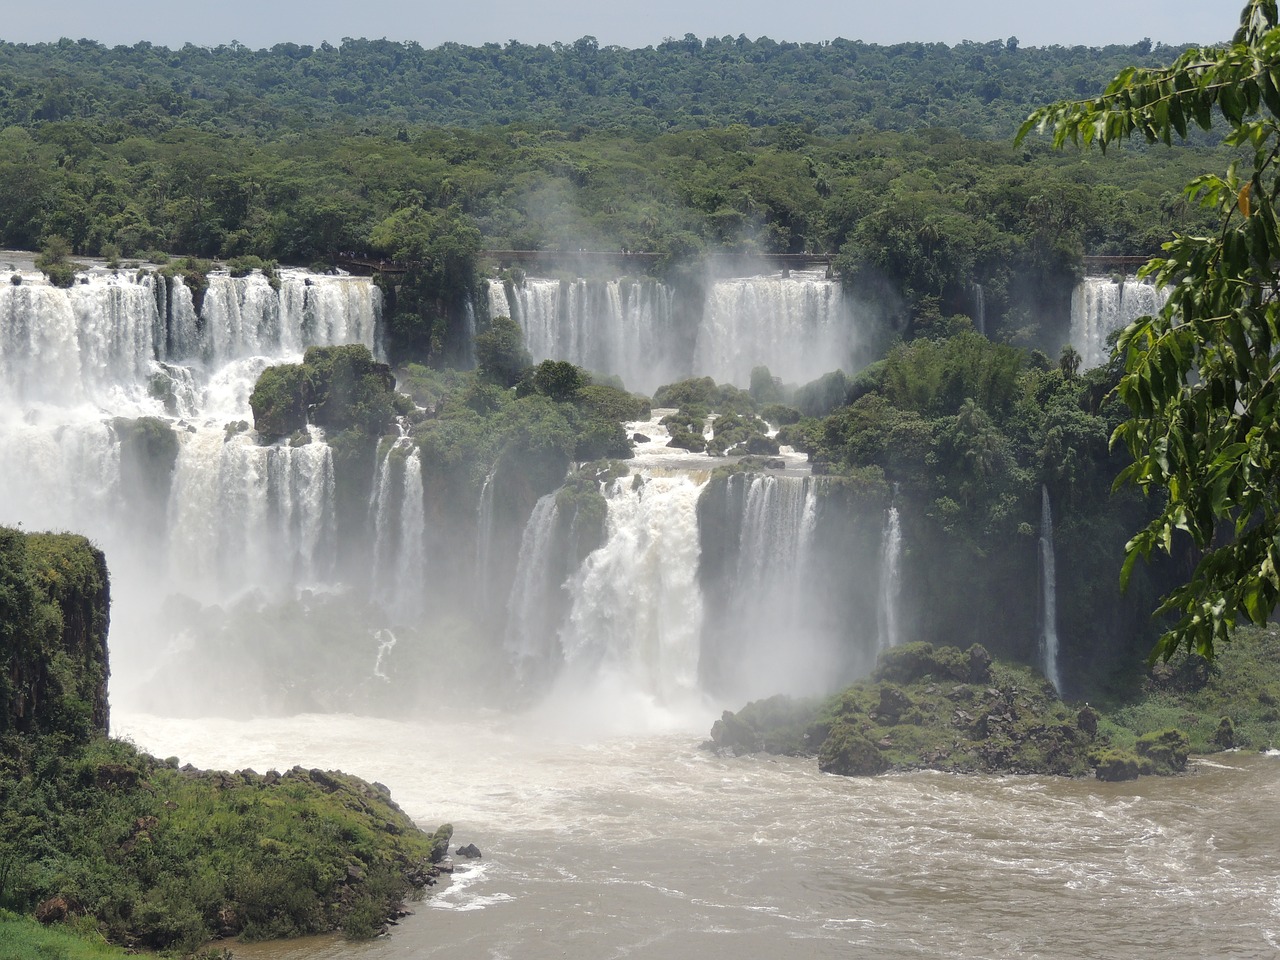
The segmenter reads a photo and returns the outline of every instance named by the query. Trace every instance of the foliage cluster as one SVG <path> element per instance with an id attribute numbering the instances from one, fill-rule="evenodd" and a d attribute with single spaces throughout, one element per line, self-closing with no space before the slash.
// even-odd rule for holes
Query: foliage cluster
<path id="1" fill-rule="evenodd" d="M 0 126 L 88 118 L 160 135 L 178 125 L 254 132 L 310 129 L 334 119 L 392 127 L 428 123 L 462 126 L 560 126 L 570 131 L 598 127 L 657 130 L 742 123 L 767 128 L 780 141 L 812 128 L 830 134 L 856 130 L 952 125 L 989 138 L 1007 137 L 1032 107 L 1067 94 L 1089 96 L 1100 92 L 1106 80 L 1128 63 L 1159 64 L 1177 51 L 1147 41 L 1104 47 L 1022 47 L 1015 38 L 957 44 L 908 43 L 885 46 L 842 39 L 813 43 L 687 35 L 642 50 L 600 45 L 589 35 L 570 43 L 465 46 L 449 42 L 431 50 L 414 43 L 345 38 L 339 46 L 284 43 L 256 51 L 235 43 L 210 49 L 189 44 L 175 50 L 146 43 L 110 48 L 87 39 L 40 44 L 0 44 Z"/>
<path id="2" fill-rule="evenodd" d="M 1032 670 L 993 660 L 980 646 L 966 650 L 917 642 L 885 651 L 873 676 L 825 700 L 778 697 L 751 703 L 735 713 L 728 712 L 713 726 L 711 746 L 729 752 L 758 752 L 817 757 L 824 770 L 853 776 L 914 769 L 1082 775 L 1092 768 L 1099 779 L 1118 780 L 1179 773 L 1186 769 L 1189 753 L 1212 753 L 1232 746 L 1269 749 L 1280 729 L 1280 630 L 1243 630 L 1212 664 L 1184 653 L 1175 663 L 1156 665 L 1142 694 L 1104 707 L 1076 709 L 1058 699 L 1049 685 Z M 1236 730 L 1235 738 L 1224 737 L 1223 730 Z"/>
<path id="3" fill-rule="evenodd" d="M 159 249 L 236 262 L 245 256 L 307 265 L 349 251 L 413 261 L 409 273 L 383 279 L 394 359 L 460 363 L 468 296 L 479 304 L 480 249 L 655 251 L 672 278 L 701 276 L 695 264 L 704 254 L 735 258 L 761 252 L 832 251 L 849 290 L 911 333 L 973 312 L 973 282 L 983 285 L 986 332 L 1033 340 L 1050 317 L 1064 324 L 1081 254 L 1150 252 L 1173 228 L 1193 228 L 1207 216 L 1181 196 L 1177 187 L 1204 163 L 1203 148 L 1190 148 L 1160 159 L 1135 150 L 1106 163 L 970 140 L 946 131 L 865 133 L 830 139 L 804 133 L 785 140 L 746 126 L 664 133 L 417 129 L 404 136 L 334 127 L 299 137 L 230 135 L 181 126 L 155 138 L 128 127 L 68 119 L 0 130 L 0 246 L 31 249 L 58 235 L 80 254 L 104 253 L 109 245 L 131 258 Z M 184 263 L 198 292 L 200 270 Z"/>
<path id="4" fill-rule="evenodd" d="M 343 774 L 296 768 L 283 774 L 205 773 L 143 755 L 126 743 L 101 737 L 74 744 L 58 738 L 8 736 L 4 745 L 4 776 L 0 781 L 0 816 L 5 824 L 0 849 L 0 906 L 27 913 L 42 904 L 71 918 L 85 918 L 114 944 L 191 952 L 209 939 L 232 935 L 260 939 L 334 930 L 366 911 L 382 920 L 413 888 L 427 880 L 431 843 L 380 789 Z"/>
<path id="5" fill-rule="evenodd" d="M 404 411 L 404 401 L 395 391 L 395 379 L 387 365 L 376 362 L 368 348 L 360 343 L 338 346 L 308 348 L 301 364 L 285 364 L 269 367 L 260 375 L 250 399 L 255 428 L 263 439 L 269 442 L 302 430 L 310 423 L 336 433 L 353 430 L 367 437 L 377 437 L 391 426 L 397 414 Z"/>
<path id="6" fill-rule="evenodd" d="M 1215 224 L 1209 231 L 1177 234 L 1142 271 L 1171 290 L 1166 306 L 1156 316 L 1140 318 L 1124 332 L 1116 346 L 1125 366 L 1117 391 L 1133 413 L 1114 433 L 1134 457 L 1119 480 L 1162 495 L 1159 511 L 1126 545 L 1125 579 L 1138 557 L 1181 552 L 1189 540 L 1197 554 L 1193 572 L 1166 596 L 1160 610 L 1176 618 L 1158 646 L 1166 659 L 1181 645 L 1210 658 L 1240 618 L 1259 625 L 1271 617 L 1280 599 L 1280 503 L 1275 482 L 1277 373 L 1275 344 L 1280 334 L 1280 276 L 1275 267 L 1280 231 L 1275 200 L 1280 187 L 1280 17 L 1275 0 L 1248 0 L 1231 43 L 1217 49 L 1190 49 L 1166 68 L 1123 70 L 1098 99 L 1057 104 L 1035 111 L 1020 130 L 1019 139 L 1037 127 L 1052 130 L 1054 143 L 1097 144 L 1103 149 L 1136 135 L 1152 143 L 1186 139 L 1190 128 L 1211 129 L 1217 116 L 1228 131 L 1226 142 L 1242 154 L 1222 175 L 1201 174 L 1187 184 L 1186 199 L 1204 208 Z"/>
<path id="7" fill-rule="evenodd" d="M 27 534 L 0 526 L 0 733 L 57 735 L 79 741 L 108 727 L 107 681 L 108 577 L 104 556 L 84 538 L 75 535 Z"/>

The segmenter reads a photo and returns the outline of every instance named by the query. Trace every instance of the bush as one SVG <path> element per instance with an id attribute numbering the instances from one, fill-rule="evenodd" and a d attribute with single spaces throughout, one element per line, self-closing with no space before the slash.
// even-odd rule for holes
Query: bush
<path id="1" fill-rule="evenodd" d="M 1132 754 L 1116 750 L 1104 750 L 1094 754 L 1093 759 L 1097 779 L 1109 782 L 1118 782 L 1138 779 L 1139 774 L 1139 762 L 1137 757 Z"/>
<path id="2" fill-rule="evenodd" d="M 1140 762 L 1141 772 L 1165 775 L 1184 771 L 1188 761 L 1189 742 L 1187 736 L 1179 729 L 1167 729 L 1137 737 L 1136 751 L 1144 762 Z"/>

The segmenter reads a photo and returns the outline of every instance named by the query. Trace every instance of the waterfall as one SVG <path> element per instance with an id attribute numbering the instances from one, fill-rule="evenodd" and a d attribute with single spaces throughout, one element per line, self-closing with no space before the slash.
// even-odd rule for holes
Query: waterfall
<path id="1" fill-rule="evenodd" d="M 525 527 L 520 545 L 516 573 L 507 606 L 508 611 L 504 645 L 521 679 L 526 681 L 549 674 L 561 659 L 557 635 L 561 607 L 556 596 L 562 585 L 555 573 L 558 567 L 554 553 L 557 546 L 555 532 L 558 516 L 556 493 L 550 493 L 539 499 Z"/>
<path id="2" fill-rule="evenodd" d="M 423 591 L 426 579 L 425 512 L 420 454 L 409 439 L 402 437 L 389 449 L 379 465 L 370 503 L 370 513 L 374 520 L 374 592 L 388 608 L 404 618 L 421 612 Z"/>
<path id="3" fill-rule="evenodd" d="M 1040 547 L 1042 602 L 1042 626 L 1040 648 L 1043 672 L 1056 691 L 1062 693 L 1058 667 L 1058 644 L 1056 614 L 1056 578 L 1052 520 L 1049 492 L 1046 485 L 1042 485 L 1042 506 Z"/>
<path id="4" fill-rule="evenodd" d="M 476 582 L 480 585 L 482 594 L 486 594 L 490 579 L 490 561 L 494 532 L 494 502 L 496 465 L 488 471 L 483 483 L 477 505 L 476 540 L 476 557 L 475 572 Z"/>
<path id="5" fill-rule="evenodd" d="M 687 357 L 682 364 L 671 288 L 656 281 L 623 279 L 602 281 L 580 279 L 569 281 L 527 278 L 521 283 L 508 286 L 497 280 L 490 280 L 490 315 L 507 315 L 519 324 L 535 363 L 546 359 L 567 360 L 590 371 L 619 376 L 629 389 L 651 393 L 656 387 L 687 375 Z"/>
<path id="6" fill-rule="evenodd" d="M 638 485 L 629 478 L 613 482 L 609 494 L 606 543 L 589 555 L 570 583 L 571 607 L 560 641 L 571 680 L 587 685 L 604 677 L 621 678 L 638 690 L 669 704 L 696 691 L 702 620 L 702 600 L 698 584 L 699 542 L 696 504 L 705 477 L 686 474 L 666 475 L 644 472 Z"/>
<path id="7" fill-rule="evenodd" d="M 111 567 L 113 595 L 113 659 L 125 663 L 131 654 L 153 661 L 157 647 L 169 641 L 158 605 L 175 590 L 205 603 L 224 603 L 252 590 L 274 591 L 329 582 L 336 542 L 333 457 L 318 429 L 304 446 L 260 445 L 252 433 L 238 433 L 227 425 L 253 419 L 247 399 L 260 372 L 273 363 L 296 361 L 310 344 L 359 342 L 377 350 L 382 295 L 368 280 L 282 270 L 278 291 L 261 275 L 239 278 L 212 273 L 199 316 L 190 290 L 180 278 L 96 269 L 67 290 L 54 287 L 39 273 L 22 273 L 20 283 L 0 286 L 0 459 L 11 467 L 0 472 L 0 522 L 32 529 L 72 529 L 90 536 L 106 551 Z M 122 444 L 132 431 L 115 423 L 153 417 L 151 434 L 165 454 L 153 454 L 146 440 L 142 467 L 122 455 Z"/>
<path id="8" fill-rule="evenodd" d="M 380 628 L 374 632 L 374 638 L 378 645 L 373 671 L 373 675 L 385 682 L 389 682 L 390 678 L 383 670 L 384 659 L 391 653 L 398 641 L 397 637 L 390 629 Z"/>
<path id="9" fill-rule="evenodd" d="M 898 626 L 900 586 L 900 566 L 902 542 L 899 511 L 896 506 L 891 506 L 886 512 L 881 548 L 879 605 L 879 650 L 895 647 L 900 641 Z"/>
<path id="10" fill-rule="evenodd" d="M 824 552 L 819 549 L 820 481 L 805 477 L 737 473 L 726 480 L 723 496 L 707 507 L 705 547 L 711 560 L 702 577 L 713 613 L 705 625 L 703 682 L 726 697 L 747 699 L 779 693 L 805 695 L 824 692 L 848 667 L 863 644 L 874 652 L 875 630 L 864 636 L 862 609 L 875 620 L 875 602 L 846 617 L 846 603 L 861 587 L 844 579 L 860 562 L 844 556 L 849 568 L 837 574 L 825 560 L 854 549 L 852 543 L 839 533 Z M 874 564 L 866 564 L 868 574 L 874 572 Z"/>
<path id="11" fill-rule="evenodd" d="M 971 286 L 973 301 L 973 319 L 975 328 L 981 335 L 986 336 L 985 307 L 985 291 L 980 283 L 974 282 Z"/>
<path id="12" fill-rule="evenodd" d="M 1102 277 L 1086 277 L 1074 289 L 1071 302 L 1070 342 L 1081 355 L 1081 370 L 1096 367 L 1106 362 L 1109 355 L 1106 340 L 1111 333 L 1124 327 L 1139 317 L 1157 313 L 1168 300 L 1169 290 L 1159 290 L 1150 282 L 1127 278 L 1120 281 Z"/>
<path id="13" fill-rule="evenodd" d="M 182 435 L 168 506 L 168 576 L 185 592 L 209 601 L 252 587 L 282 587 L 294 583 L 313 583 L 326 579 L 334 545 L 333 476 L 332 454 L 326 444 L 315 442 L 296 448 L 286 445 L 260 446 L 247 434 L 225 439 L 221 429 L 209 429 Z"/>
<path id="14" fill-rule="evenodd" d="M 789 277 L 756 277 L 717 281 L 709 289 L 697 335 L 692 373 L 747 387 L 752 368 L 763 364 L 785 382 L 805 383 L 837 368 L 851 370 L 857 339 L 852 314 L 839 281 L 826 279 L 820 271 L 792 271 Z"/>

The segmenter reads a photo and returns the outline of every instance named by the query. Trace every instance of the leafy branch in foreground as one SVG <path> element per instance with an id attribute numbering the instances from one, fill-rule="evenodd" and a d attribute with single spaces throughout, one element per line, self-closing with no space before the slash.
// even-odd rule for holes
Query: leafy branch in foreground
<path id="1" fill-rule="evenodd" d="M 1188 580 L 1165 597 L 1156 613 L 1177 616 L 1151 655 L 1167 658 L 1182 646 L 1211 658 L 1215 644 L 1226 641 L 1240 616 L 1261 625 L 1280 602 L 1280 388 L 1276 345 L 1280 340 L 1280 237 L 1276 209 L 1280 185 L 1280 31 L 1275 0 L 1249 0 L 1231 44 L 1221 49 L 1190 49 L 1167 69 L 1125 69 L 1097 99 L 1050 105 L 1032 113 L 1019 132 L 1018 142 L 1033 130 L 1052 130 L 1054 144 L 1106 145 L 1140 134 L 1152 143 L 1186 136 L 1189 121 L 1209 130 L 1218 114 L 1227 123 L 1226 143 L 1242 153 L 1243 173 L 1234 162 L 1223 176 L 1202 175 L 1186 186 L 1186 197 L 1218 214 L 1221 229 L 1211 236 L 1176 236 L 1140 272 L 1171 292 L 1159 315 L 1137 319 L 1116 342 L 1125 370 L 1117 389 L 1133 415 L 1116 429 L 1111 443 L 1124 443 L 1135 459 L 1115 480 L 1168 494 L 1160 514 L 1128 542 L 1121 582 L 1127 582 L 1135 560 L 1158 551 L 1173 554 L 1177 530 L 1187 535 L 1201 555 Z"/>

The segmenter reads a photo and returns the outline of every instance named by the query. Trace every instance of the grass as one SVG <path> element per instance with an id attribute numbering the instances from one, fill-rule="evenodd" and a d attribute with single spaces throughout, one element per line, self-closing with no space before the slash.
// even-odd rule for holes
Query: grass
<path id="1" fill-rule="evenodd" d="M 0 909 L 0 960 L 110 960 L 128 955 L 124 949 L 107 944 L 101 936 L 91 931 L 80 932 L 78 928 L 56 925 L 46 927 L 33 919 L 23 917 Z"/>

